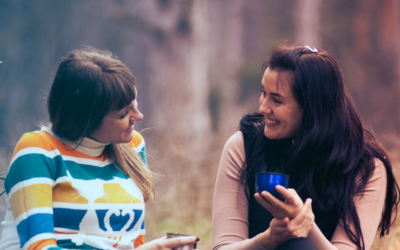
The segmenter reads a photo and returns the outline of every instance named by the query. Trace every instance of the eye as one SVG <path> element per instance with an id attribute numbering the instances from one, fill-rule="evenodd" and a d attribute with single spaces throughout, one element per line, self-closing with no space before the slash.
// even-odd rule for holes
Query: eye
<path id="1" fill-rule="evenodd" d="M 275 98 L 273 98 L 273 101 L 278 104 L 282 104 L 282 103 L 279 99 Z"/>
<path id="2" fill-rule="evenodd" d="M 267 93 L 263 90 L 265 89 L 260 89 L 261 92 L 264 97 L 266 94 Z"/>
<path id="3" fill-rule="evenodd" d="M 129 112 L 129 108 L 128 111 L 127 109 L 123 115 L 118 118 L 121 119 L 122 119 L 126 117 Z"/>

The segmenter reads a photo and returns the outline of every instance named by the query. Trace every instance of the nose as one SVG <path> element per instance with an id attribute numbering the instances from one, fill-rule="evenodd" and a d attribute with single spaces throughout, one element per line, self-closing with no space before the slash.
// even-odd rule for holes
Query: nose
<path id="1" fill-rule="evenodd" d="M 260 98 L 260 103 L 259 112 L 262 114 L 271 114 L 272 112 L 272 110 L 269 104 L 268 103 L 267 98 L 262 98 L 261 100 Z"/>
<path id="2" fill-rule="evenodd" d="M 143 119 L 143 114 L 137 109 L 135 110 L 133 110 L 132 115 L 130 117 L 130 122 L 132 123 L 136 121 L 139 121 Z"/>

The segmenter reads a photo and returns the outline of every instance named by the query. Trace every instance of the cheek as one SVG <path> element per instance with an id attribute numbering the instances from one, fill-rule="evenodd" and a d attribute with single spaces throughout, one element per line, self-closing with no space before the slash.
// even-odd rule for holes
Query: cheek
<path id="1" fill-rule="evenodd" d="M 294 129 L 295 131 L 299 131 L 301 127 L 302 123 L 302 111 L 299 115 L 299 113 L 296 114 L 294 123 Z"/>

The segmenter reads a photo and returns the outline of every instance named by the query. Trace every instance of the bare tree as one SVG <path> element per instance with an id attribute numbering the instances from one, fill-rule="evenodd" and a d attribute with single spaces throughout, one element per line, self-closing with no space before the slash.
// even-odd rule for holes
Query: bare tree
<path id="1" fill-rule="evenodd" d="M 297 22 L 295 22 L 296 26 L 295 42 L 302 44 L 308 44 L 311 46 L 319 46 L 321 42 L 320 35 L 320 16 L 321 0 L 296 0 L 296 7 L 294 8 L 295 16 Z"/>

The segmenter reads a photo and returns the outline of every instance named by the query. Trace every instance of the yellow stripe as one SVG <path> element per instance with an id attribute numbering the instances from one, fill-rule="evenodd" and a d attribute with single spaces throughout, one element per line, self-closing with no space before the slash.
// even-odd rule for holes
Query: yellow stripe
<path id="1" fill-rule="evenodd" d="M 117 183 L 106 183 L 102 186 L 104 186 L 104 195 L 100 198 L 96 199 L 95 203 L 102 203 L 121 204 L 142 203 L 144 203 L 139 199 L 135 197 L 134 197 L 123 188 Z"/>
<path id="2" fill-rule="evenodd" d="M 66 202 L 78 204 L 88 204 L 89 202 L 86 198 L 80 195 L 79 192 L 72 187 L 72 182 L 64 182 L 57 184 L 53 190 L 53 201 L 56 202 Z"/>
<path id="3" fill-rule="evenodd" d="M 20 189 L 15 192 L 12 196 L 10 200 L 11 207 L 13 208 L 13 214 L 15 219 L 22 214 L 34 208 L 45 207 L 52 207 L 52 200 L 47 198 L 52 196 L 52 186 L 48 184 L 35 184 Z"/>
<path id="4" fill-rule="evenodd" d="M 135 147 L 135 148 L 140 145 L 140 144 L 143 140 L 143 138 L 140 133 L 139 133 L 136 131 L 134 131 L 134 135 L 133 138 L 129 144 L 131 147 Z"/>

